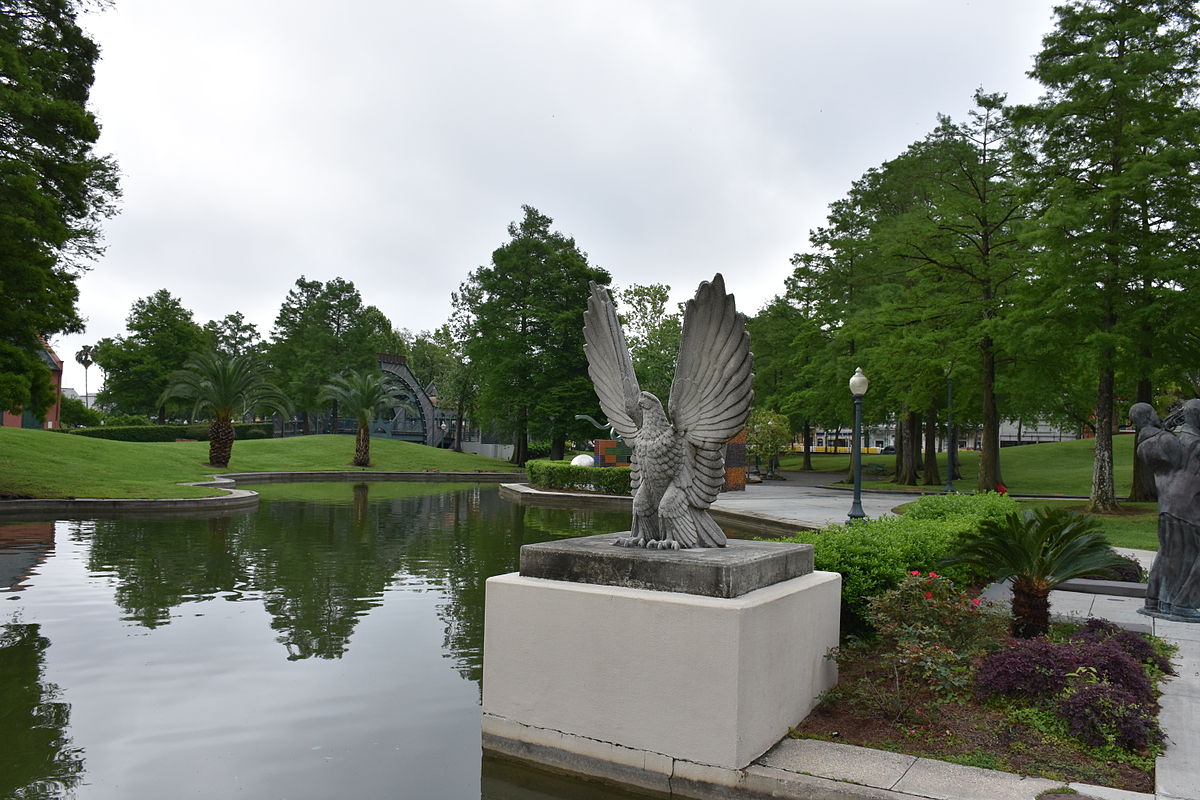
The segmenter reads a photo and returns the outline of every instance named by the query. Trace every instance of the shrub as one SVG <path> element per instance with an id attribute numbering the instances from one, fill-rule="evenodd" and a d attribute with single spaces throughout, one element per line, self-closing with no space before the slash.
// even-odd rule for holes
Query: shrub
<path id="1" fill-rule="evenodd" d="M 1003 637 L 1007 622 L 1003 616 L 993 613 L 990 605 L 957 588 L 951 580 L 936 573 L 924 573 L 914 570 L 904 579 L 899 587 L 869 601 L 867 619 L 878 633 L 875 657 L 910 686 L 920 683 L 940 694 L 957 694 L 969 688 L 971 663 L 975 657 L 996 647 Z"/>
<path id="2" fill-rule="evenodd" d="M 869 599 L 900 585 L 911 571 L 939 571 L 959 585 L 968 586 L 980 582 L 981 574 L 973 568 L 960 566 L 939 570 L 940 563 L 966 534 L 975 530 L 978 520 L 965 514 L 936 519 L 905 517 L 888 516 L 847 525 L 833 525 L 819 531 L 802 531 L 786 540 L 814 545 L 815 569 L 842 573 L 842 597 L 846 611 L 854 618 L 864 618 Z"/>
<path id="3" fill-rule="evenodd" d="M 123 427 L 134 426 L 147 426 L 153 424 L 150 418 L 146 415 L 128 414 L 113 414 L 106 417 L 105 424 L 112 426 L 119 426 Z"/>
<path id="4" fill-rule="evenodd" d="M 564 461 L 534 460 L 527 462 L 525 466 L 530 478 L 530 482 L 536 486 L 554 489 L 594 491 L 608 494 L 627 495 L 631 493 L 629 467 L 583 467 L 573 466 Z"/>
<path id="5" fill-rule="evenodd" d="M 976 495 L 960 494 L 924 496 L 908 506 L 902 517 L 888 516 L 849 525 L 832 525 L 820 531 L 803 531 L 787 540 L 814 545 L 814 560 L 816 569 L 839 572 L 843 578 L 843 602 L 850 626 L 864 618 L 869 599 L 899 586 L 911 571 L 937 571 L 963 587 L 983 582 L 984 574 L 978 567 L 964 565 L 943 568 L 941 563 L 964 537 L 975 532 L 983 521 L 1002 518 L 1018 506 L 1012 498 L 994 493 Z"/>
<path id="6" fill-rule="evenodd" d="M 1118 554 L 1119 563 L 1109 569 L 1104 577 L 1110 580 L 1137 583 L 1145 581 L 1146 573 L 1139 562 L 1134 558 Z"/>
<path id="7" fill-rule="evenodd" d="M 980 698 L 1004 697 L 1028 700 L 1044 700 L 1056 696 L 1065 688 L 1068 674 L 1083 666 L 1079 649 L 1040 638 L 1012 640 L 1005 649 L 986 656 L 977 667 L 975 691 Z"/>
<path id="8" fill-rule="evenodd" d="M 942 519 L 953 516 L 966 515 L 980 520 L 987 519 L 1001 519 L 1008 514 L 1019 510 L 1019 504 L 1011 497 L 993 492 L 979 494 L 952 494 L 924 496 L 905 509 L 904 516 L 916 519 Z"/>
<path id="9" fill-rule="evenodd" d="M 913 569 L 897 588 L 868 601 L 867 619 L 877 631 L 881 644 L 887 646 L 905 639 L 916 639 L 945 646 L 966 663 L 976 656 L 995 648 L 1004 637 L 1007 621 L 1004 615 L 998 613 L 996 604 L 974 597 L 957 587 L 952 580 L 935 572 L 923 573 Z"/>
<path id="10" fill-rule="evenodd" d="M 1139 751 L 1151 746 L 1162 744 L 1165 738 L 1154 714 L 1148 705 L 1138 702 L 1135 697 L 1118 685 L 1098 681 L 1085 671 L 1073 678 L 1073 685 L 1060 699 L 1057 705 L 1057 713 L 1066 723 L 1070 733 L 1085 743 L 1096 747 L 1113 743 L 1130 750 Z"/>
<path id="11" fill-rule="evenodd" d="M 1150 666 L 1165 674 L 1175 674 L 1170 661 L 1157 651 L 1149 639 L 1135 632 L 1123 629 L 1107 620 L 1092 618 L 1072 635 L 1071 639 L 1092 643 L 1108 642 L 1118 647 L 1139 663 Z"/>
<path id="12" fill-rule="evenodd" d="M 1096 643 L 1079 641 L 1056 642 L 1040 638 L 1013 640 L 1005 650 L 986 656 L 979 664 L 976 675 L 976 694 L 983 698 L 1000 696 L 1034 701 L 1051 699 L 1067 689 L 1071 674 L 1082 668 L 1091 668 L 1101 681 L 1123 687 L 1138 703 L 1153 703 L 1154 691 L 1150 679 L 1143 668 L 1117 644 L 1111 640 Z"/>
<path id="13" fill-rule="evenodd" d="M 184 426 L 166 425 L 145 425 L 127 426 L 107 425 L 102 427 L 86 428 L 72 430 L 71 434 L 97 438 L 130 442 L 163 442 L 174 441 L 178 438 L 187 438 L 182 436 Z"/>
<path id="14" fill-rule="evenodd" d="M 178 439 L 191 439 L 199 441 L 207 441 L 209 437 L 209 423 L 196 423 L 187 425 L 167 425 L 105 426 L 72 430 L 72 434 L 120 441 L 139 442 L 172 442 Z M 272 438 L 274 431 L 273 422 L 239 423 L 233 425 L 237 439 L 256 438 Z"/>

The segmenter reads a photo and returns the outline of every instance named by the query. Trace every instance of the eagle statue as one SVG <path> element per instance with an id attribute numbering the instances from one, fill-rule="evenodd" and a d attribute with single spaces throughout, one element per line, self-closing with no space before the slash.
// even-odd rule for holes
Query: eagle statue
<path id="1" fill-rule="evenodd" d="M 608 291 L 592 282 L 584 330 L 589 371 L 602 409 L 613 427 L 631 448 L 631 488 L 634 495 L 631 534 L 614 542 L 618 546 L 669 549 L 725 546 L 726 536 L 706 512 L 724 484 L 725 444 L 745 427 L 753 395 L 752 359 L 744 315 L 737 313 L 733 295 L 727 294 L 722 276 L 718 273 L 712 282 L 701 282 L 694 298 L 686 302 L 680 346 L 666 413 L 658 397 L 639 389 L 630 354 Z"/>

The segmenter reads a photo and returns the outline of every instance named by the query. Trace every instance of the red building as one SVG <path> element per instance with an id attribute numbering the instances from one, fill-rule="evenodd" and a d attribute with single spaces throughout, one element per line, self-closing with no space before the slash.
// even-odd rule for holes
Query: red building
<path id="1" fill-rule="evenodd" d="M 40 350 L 39 355 L 50 371 L 52 384 L 55 392 L 55 400 L 53 404 L 47 411 L 44 417 L 39 417 L 27 411 L 22 414 L 13 414 L 7 411 L 2 411 L 2 425 L 7 427 L 38 428 L 58 428 L 60 423 L 61 397 L 63 362 L 48 345 L 43 344 Z"/>

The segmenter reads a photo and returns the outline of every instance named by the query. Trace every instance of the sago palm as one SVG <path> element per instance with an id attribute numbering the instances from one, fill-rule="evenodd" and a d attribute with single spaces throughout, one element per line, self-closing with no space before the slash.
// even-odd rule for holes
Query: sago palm
<path id="1" fill-rule="evenodd" d="M 382 411 L 393 408 L 401 402 L 398 389 L 387 382 L 383 373 L 377 370 L 365 370 L 348 372 L 335 377 L 321 389 L 320 399 L 324 402 L 336 402 L 340 408 L 355 418 L 357 423 L 356 443 L 353 466 L 366 467 L 370 465 L 370 424 Z"/>
<path id="2" fill-rule="evenodd" d="M 996 580 L 1012 579 L 1012 609 L 1014 617 L 1013 634 L 1026 639 L 1045 634 L 1049 626 L 1049 592 L 1065 580 L 1097 575 L 1118 564 L 1120 560 L 1099 531 L 1100 525 L 1094 518 L 1061 509 L 1043 508 L 1021 513 L 1010 513 L 1002 520 L 985 520 L 976 532 L 967 537 L 945 562 L 975 564 Z"/>
<path id="3" fill-rule="evenodd" d="M 172 399 L 181 399 L 193 402 L 193 416 L 212 415 L 209 433 L 209 464 L 215 467 L 227 467 L 230 460 L 234 438 L 232 418 L 261 405 L 287 415 L 289 403 L 280 390 L 267 380 L 265 368 L 256 357 L 249 355 L 226 356 L 215 351 L 191 356 L 182 369 L 171 374 L 167 388 L 159 398 L 159 406 Z"/>

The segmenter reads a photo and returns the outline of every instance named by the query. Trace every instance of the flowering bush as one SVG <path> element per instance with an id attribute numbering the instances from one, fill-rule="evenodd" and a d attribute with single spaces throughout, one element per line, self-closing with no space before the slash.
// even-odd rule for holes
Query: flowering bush
<path id="1" fill-rule="evenodd" d="M 952 580 L 934 571 L 911 570 L 896 588 L 868 601 L 867 619 L 876 630 L 882 642 L 893 645 L 905 640 L 916 640 L 946 647 L 967 661 L 984 651 L 994 649 L 1007 627 L 1007 620 L 995 604 L 975 598 L 956 587 Z"/>
<path id="2" fill-rule="evenodd" d="M 937 713 L 936 702 L 962 694 L 971 688 L 971 659 L 1001 643 L 1008 621 L 986 603 L 959 590 L 951 580 L 934 572 L 910 571 L 898 587 L 869 601 L 867 618 L 879 635 L 871 645 L 860 642 L 839 650 L 833 657 L 861 674 L 850 689 L 842 688 L 841 696 L 872 714 L 891 720 L 909 719 L 927 722 Z"/>

